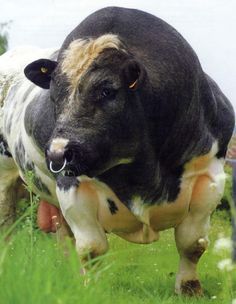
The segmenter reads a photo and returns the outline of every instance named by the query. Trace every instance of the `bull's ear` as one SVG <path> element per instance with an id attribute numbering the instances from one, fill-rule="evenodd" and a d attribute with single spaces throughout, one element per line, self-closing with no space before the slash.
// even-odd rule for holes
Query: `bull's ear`
<path id="1" fill-rule="evenodd" d="M 45 89 L 49 89 L 50 85 L 51 77 L 52 73 L 55 69 L 57 65 L 57 61 L 52 61 L 48 59 L 40 59 L 31 63 L 25 67 L 24 72 L 26 77 L 35 84 L 40 87 Z"/>
<path id="2" fill-rule="evenodd" d="M 145 78 L 146 74 L 145 68 L 139 63 L 135 60 L 131 59 L 133 60 L 127 60 L 124 65 L 123 65 L 121 74 L 123 78 L 124 84 L 126 88 L 133 91 L 137 89 L 142 85 Z"/>

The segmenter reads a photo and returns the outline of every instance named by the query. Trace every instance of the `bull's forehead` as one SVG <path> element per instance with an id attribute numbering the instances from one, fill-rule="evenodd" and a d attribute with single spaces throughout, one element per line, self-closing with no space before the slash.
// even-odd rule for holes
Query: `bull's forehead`
<path id="1" fill-rule="evenodd" d="M 114 49 L 118 50 L 122 49 L 124 51 L 122 44 L 117 35 L 110 34 L 106 34 L 101 36 L 97 38 L 81 39 L 75 40 L 71 42 L 67 50 L 64 51 L 63 55 L 63 59 L 61 65 L 61 69 L 62 73 L 66 75 L 71 87 L 71 91 L 74 91 L 77 87 L 81 78 L 86 71 L 96 58 L 106 49 Z"/>

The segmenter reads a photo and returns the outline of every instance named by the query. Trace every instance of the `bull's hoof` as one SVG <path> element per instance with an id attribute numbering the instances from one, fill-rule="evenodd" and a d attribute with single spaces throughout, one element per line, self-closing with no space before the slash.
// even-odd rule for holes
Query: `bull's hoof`
<path id="1" fill-rule="evenodd" d="M 182 295 L 191 296 L 196 296 L 198 297 L 203 296 L 203 291 L 200 283 L 199 280 L 189 280 L 187 281 L 182 281 L 181 284 L 180 288 L 180 292 Z"/>

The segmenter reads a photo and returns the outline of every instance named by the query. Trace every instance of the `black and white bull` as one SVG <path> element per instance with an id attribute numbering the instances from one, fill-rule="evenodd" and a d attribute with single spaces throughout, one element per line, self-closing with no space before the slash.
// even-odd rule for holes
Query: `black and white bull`
<path id="1" fill-rule="evenodd" d="M 210 216 L 223 194 L 225 179 L 223 168 L 226 150 L 234 125 L 233 109 L 214 81 L 204 73 L 195 53 L 181 35 L 165 22 L 151 15 L 137 10 L 110 7 L 98 11 L 88 17 L 66 38 L 60 50 L 19 49 L 5 54 L 0 58 L 1 86 L 1 120 L 0 199 L 2 219 L 10 210 L 13 185 L 20 174 L 24 181 L 27 170 L 34 171 L 34 189 L 42 199 L 59 206 L 76 240 L 76 247 L 82 258 L 88 253 L 93 257 L 105 253 L 108 248 L 106 233 L 112 232 L 129 241 L 139 243 L 148 243 L 158 240 L 160 230 L 175 228 L 175 237 L 180 259 L 176 282 L 176 293 L 198 294 L 202 292 L 196 271 L 198 261 L 208 244 L 208 233 Z"/>

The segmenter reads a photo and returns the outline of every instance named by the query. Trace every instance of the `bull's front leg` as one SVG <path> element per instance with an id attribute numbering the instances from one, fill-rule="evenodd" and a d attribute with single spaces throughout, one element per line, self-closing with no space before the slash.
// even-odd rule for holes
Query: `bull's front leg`
<path id="1" fill-rule="evenodd" d="M 95 191 L 88 181 L 80 181 L 75 177 L 59 177 L 57 183 L 57 195 L 62 213 L 74 235 L 76 243 L 76 248 L 81 259 L 85 262 L 88 258 L 92 258 L 104 254 L 108 249 L 108 244 L 105 232 L 98 220 L 97 214 L 98 212 L 98 198 Z"/>
<path id="2" fill-rule="evenodd" d="M 179 270 L 177 274 L 175 290 L 177 294 L 196 295 L 202 295 L 202 290 L 197 273 L 197 265 L 200 258 L 208 246 L 208 233 L 210 225 L 210 216 L 212 212 L 216 207 L 220 200 L 223 194 L 225 179 L 223 168 L 220 164 L 216 164 L 213 168 L 217 173 L 213 178 L 207 175 L 200 176 L 196 181 L 193 192 L 188 215 L 181 224 L 176 227 L 175 232 L 176 245 L 180 256 L 180 261 Z"/>
<path id="3" fill-rule="evenodd" d="M 197 270 L 197 265 L 200 258 L 206 249 L 208 245 L 208 231 L 210 216 L 199 218 L 189 215 L 175 230 L 175 235 L 177 248 L 180 256 L 180 260 L 178 273 L 177 273 L 175 289 L 176 293 L 191 296 L 198 295 L 198 296 L 202 295 L 202 288 L 198 277 Z"/>

